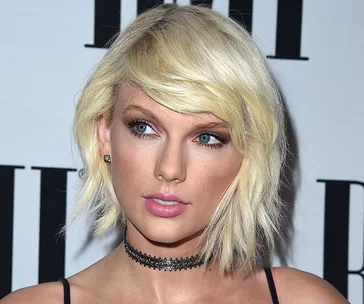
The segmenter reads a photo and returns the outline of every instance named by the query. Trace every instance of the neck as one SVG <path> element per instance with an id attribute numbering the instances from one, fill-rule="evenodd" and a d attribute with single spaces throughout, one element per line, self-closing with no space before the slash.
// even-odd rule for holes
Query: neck
<path id="1" fill-rule="evenodd" d="M 184 303 L 191 302 L 191 296 L 195 302 L 198 297 L 198 302 L 206 302 L 207 297 L 211 299 L 211 291 L 221 290 L 224 284 L 229 284 L 235 275 L 226 274 L 222 273 L 218 264 L 212 263 L 204 264 L 196 268 L 179 271 L 160 271 L 151 269 L 140 265 L 130 258 L 125 250 L 124 244 L 121 244 L 111 255 L 107 262 L 109 271 L 108 274 L 112 277 L 117 286 L 124 285 L 133 286 L 133 294 L 142 294 L 150 296 L 150 302 L 157 303 L 173 303 L 178 301 Z M 128 240 L 132 246 L 139 250 L 154 256 L 179 258 L 197 254 L 198 250 L 191 250 L 191 248 L 197 248 L 191 240 L 177 244 L 167 245 L 153 242 L 147 239 L 133 227 L 128 232 Z M 179 294 L 179 299 L 172 299 Z"/>
<path id="2" fill-rule="evenodd" d="M 128 244 L 136 250 L 145 254 L 149 256 L 156 257 L 171 259 L 185 258 L 194 256 L 198 255 L 201 249 L 201 233 L 197 233 L 193 235 L 184 237 L 177 241 L 174 241 L 173 238 L 163 239 L 157 241 L 151 237 L 145 235 L 141 232 L 133 225 L 129 224 L 125 233 L 125 238 Z M 161 230 L 158 234 L 158 238 L 164 234 Z"/>
<path id="3" fill-rule="evenodd" d="M 124 273 L 130 282 L 137 282 L 136 285 L 140 287 L 140 291 L 149 294 L 154 298 L 151 302 L 166 303 L 175 302 L 171 299 L 178 294 L 182 297 L 186 297 L 183 303 L 189 302 L 188 296 L 194 295 L 194 300 L 197 294 L 202 297 L 207 297 L 211 292 L 211 290 L 218 290 L 221 285 L 221 279 L 226 276 L 220 272 L 218 265 L 212 264 L 204 264 L 195 268 L 179 271 L 161 271 L 142 266 L 131 259 L 126 253 L 123 245 L 120 245 L 119 252 L 123 257 L 124 264 L 127 271 Z"/>
<path id="4" fill-rule="evenodd" d="M 165 280 L 170 284 L 170 280 L 178 282 L 183 278 L 183 281 L 193 278 L 197 278 L 204 279 L 207 273 L 218 272 L 219 270 L 218 266 L 210 263 L 205 264 L 203 260 L 199 255 L 199 240 L 200 233 L 173 243 L 161 243 L 151 240 L 145 236 L 138 230 L 134 226 L 129 223 L 124 238 L 124 244 L 120 247 L 124 252 L 124 256 L 128 257 L 127 263 L 134 274 L 140 273 L 145 278 L 149 277 L 154 282 L 158 281 L 162 282 Z"/>
<path id="5" fill-rule="evenodd" d="M 179 271 L 186 270 L 199 267 L 203 265 L 204 263 L 203 257 L 202 257 L 197 254 L 193 256 L 174 258 L 153 256 L 149 254 L 142 252 L 135 248 L 129 243 L 127 233 L 125 229 L 124 243 L 124 247 L 127 254 L 131 259 L 142 266 L 155 270 L 164 271 Z"/>

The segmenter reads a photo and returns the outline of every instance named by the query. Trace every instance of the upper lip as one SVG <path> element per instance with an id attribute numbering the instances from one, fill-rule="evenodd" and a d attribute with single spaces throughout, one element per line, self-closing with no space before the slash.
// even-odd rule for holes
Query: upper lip
<path id="1" fill-rule="evenodd" d="M 185 202 L 180 198 L 177 195 L 171 194 L 156 193 L 152 193 L 154 194 L 151 194 L 144 196 L 146 199 L 154 199 L 152 198 L 159 199 L 165 201 L 174 201 L 179 203 L 188 204 Z"/>

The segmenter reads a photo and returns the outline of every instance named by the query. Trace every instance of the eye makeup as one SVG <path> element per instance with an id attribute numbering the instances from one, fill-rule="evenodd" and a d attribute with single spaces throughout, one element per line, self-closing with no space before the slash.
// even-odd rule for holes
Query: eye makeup
<path id="1" fill-rule="evenodd" d="M 131 134 L 139 138 L 147 138 L 149 137 L 153 138 L 157 136 L 157 132 L 155 131 L 155 127 L 149 122 L 143 119 L 132 119 L 128 121 L 127 120 L 126 125 Z M 218 135 L 213 132 L 204 131 L 199 133 L 194 137 L 193 142 L 201 146 L 209 148 L 222 148 L 229 140 L 220 135 Z"/>
<path id="2" fill-rule="evenodd" d="M 194 140 L 195 143 L 196 141 L 198 145 L 203 146 L 209 148 L 222 148 L 227 142 L 228 141 L 224 138 L 220 136 L 213 133 L 205 132 L 199 134 L 196 137 L 199 141 Z M 210 141 L 211 137 L 212 138 L 216 139 L 214 143 L 208 143 L 205 141 Z"/>
<path id="3" fill-rule="evenodd" d="M 157 138 L 160 134 L 161 130 L 165 130 L 165 127 L 162 121 L 149 109 L 147 109 L 138 105 L 130 104 L 122 113 L 122 120 L 130 133 L 138 138 L 149 139 Z M 221 121 L 211 121 L 203 122 L 205 119 L 196 119 L 195 121 L 188 125 L 189 131 L 185 131 L 192 138 L 192 142 L 202 147 L 214 149 L 222 148 L 223 147 L 230 142 L 230 133 L 227 125 Z"/>
<path id="4" fill-rule="evenodd" d="M 126 124 L 131 134 L 135 136 L 140 138 L 144 138 L 148 136 L 153 136 L 157 135 L 154 133 L 156 133 L 153 126 L 151 124 L 144 120 L 138 119 L 135 119 L 128 121 Z M 145 132 L 149 131 L 148 132 L 148 133 Z"/>

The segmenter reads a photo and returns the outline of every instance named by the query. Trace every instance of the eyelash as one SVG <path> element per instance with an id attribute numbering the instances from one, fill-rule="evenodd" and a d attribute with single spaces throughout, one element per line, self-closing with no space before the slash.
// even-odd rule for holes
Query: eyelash
<path id="1" fill-rule="evenodd" d="M 154 127 L 146 121 L 138 119 L 134 120 L 132 120 L 128 122 L 127 123 L 128 128 L 132 135 L 133 135 L 139 138 L 143 138 L 148 137 L 154 135 L 149 134 L 141 133 L 135 130 L 135 126 L 138 124 L 142 123 L 154 130 Z M 224 138 L 213 133 L 203 132 L 196 137 L 198 137 L 202 135 L 208 135 L 212 136 L 217 139 L 219 143 L 212 144 L 208 144 L 199 142 L 197 142 L 198 145 L 213 149 L 217 149 L 223 147 L 226 143 L 227 142 Z"/>
<path id="2" fill-rule="evenodd" d="M 198 136 L 204 135 L 208 135 L 212 136 L 218 140 L 220 142 L 218 143 L 213 144 L 209 144 L 198 142 L 197 143 L 198 145 L 213 149 L 216 149 L 221 148 L 225 145 L 226 141 L 225 139 L 219 136 L 212 133 L 202 132 L 204 133 L 200 133 Z"/>
<path id="3" fill-rule="evenodd" d="M 136 135 L 135 136 L 140 138 L 144 138 L 148 136 L 150 136 L 150 134 L 144 134 L 139 132 L 134 129 L 137 124 L 142 123 L 143 123 L 154 130 L 154 128 L 147 122 L 143 120 L 132 120 L 127 123 L 127 124 L 130 131 L 132 135 Z"/>

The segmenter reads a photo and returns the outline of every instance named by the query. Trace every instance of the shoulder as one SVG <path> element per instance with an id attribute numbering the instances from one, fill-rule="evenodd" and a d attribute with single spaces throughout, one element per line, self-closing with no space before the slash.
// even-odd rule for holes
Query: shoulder
<path id="1" fill-rule="evenodd" d="M 33 303 L 62 304 L 64 301 L 63 288 L 61 282 L 54 282 L 50 283 L 45 283 L 38 285 L 20 289 L 10 294 L 6 297 L 0 300 L 0 304 L 18 304 L 27 303 L 31 304 Z"/>
<path id="2" fill-rule="evenodd" d="M 282 303 L 298 303 L 296 304 L 305 303 L 333 303 L 331 304 L 349 303 L 331 284 L 315 275 L 297 269 L 286 267 L 278 267 L 272 269 L 272 273 L 277 291 L 278 296 Z"/>

